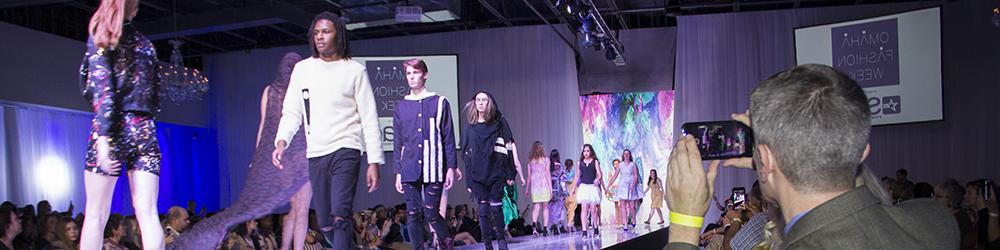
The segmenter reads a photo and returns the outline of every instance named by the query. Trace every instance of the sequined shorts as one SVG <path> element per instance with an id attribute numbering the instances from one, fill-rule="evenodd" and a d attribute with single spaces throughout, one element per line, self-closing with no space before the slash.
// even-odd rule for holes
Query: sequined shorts
<path id="1" fill-rule="evenodd" d="M 112 149 L 112 158 L 119 161 L 123 168 L 122 172 L 137 170 L 159 175 L 161 155 L 157 140 L 155 123 L 152 117 L 145 113 L 125 112 L 115 126 L 115 132 L 110 137 L 109 143 Z M 97 153 L 96 142 L 98 135 L 95 125 L 89 138 L 85 167 L 84 170 L 106 176 L 119 176 L 120 173 L 114 174 L 103 171 L 97 164 Z"/>

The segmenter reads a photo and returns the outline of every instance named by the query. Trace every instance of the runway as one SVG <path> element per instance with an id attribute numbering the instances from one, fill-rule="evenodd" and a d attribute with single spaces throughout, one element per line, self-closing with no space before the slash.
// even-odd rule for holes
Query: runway
<path id="1" fill-rule="evenodd" d="M 621 225 L 605 226 L 601 227 L 599 237 L 586 239 L 582 238 L 581 232 L 577 232 L 557 235 L 552 235 L 545 237 L 535 237 L 531 235 L 516 237 L 509 241 L 509 247 L 513 250 L 534 250 L 557 249 L 584 250 L 595 249 L 622 248 L 627 245 L 631 250 L 660 248 L 666 244 L 667 234 L 667 224 L 661 225 L 652 224 L 650 225 L 641 224 L 625 233 Z M 473 249 L 484 249 L 483 243 L 474 244 L 474 245 L 455 247 L 460 250 Z M 642 237 L 643 236 L 655 236 L 660 239 L 655 240 L 658 247 L 650 245 L 651 237 Z M 632 245 L 641 244 L 642 248 L 633 248 Z M 656 235 L 646 235 L 654 232 Z M 639 237 L 644 239 L 641 243 Z M 495 242 L 494 249 L 496 249 Z"/>

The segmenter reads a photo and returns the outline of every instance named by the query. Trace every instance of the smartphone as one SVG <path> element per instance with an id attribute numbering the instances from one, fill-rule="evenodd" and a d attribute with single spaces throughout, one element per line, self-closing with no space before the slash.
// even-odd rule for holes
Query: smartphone
<path id="1" fill-rule="evenodd" d="M 753 141 L 752 131 L 748 126 L 736 121 L 711 121 L 709 122 L 696 122 L 686 123 L 682 125 L 682 131 L 684 135 L 690 135 L 694 137 L 698 144 L 698 148 L 703 160 L 727 159 L 732 158 L 751 157 L 753 153 Z"/>
<path id="2" fill-rule="evenodd" d="M 734 207 L 738 207 L 744 203 L 746 198 L 746 192 L 744 187 L 737 187 L 732 189 L 731 199 L 732 199 Z"/>
<path id="3" fill-rule="evenodd" d="M 990 201 L 993 197 L 993 192 L 995 192 L 992 180 L 986 179 L 987 180 L 983 180 L 983 184 L 981 187 L 980 193 L 985 201 Z"/>

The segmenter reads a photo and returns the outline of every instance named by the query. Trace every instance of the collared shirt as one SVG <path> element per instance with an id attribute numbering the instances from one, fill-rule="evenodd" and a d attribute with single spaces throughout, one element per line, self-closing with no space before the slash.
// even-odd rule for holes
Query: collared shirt
<path id="1" fill-rule="evenodd" d="M 811 209 L 802 212 L 796 215 L 785 225 L 784 230 L 784 234 L 787 236 L 794 224 L 806 214 L 811 211 Z"/>
<path id="2" fill-rule="evenodd" d="M 752 247 L 764 239 L 765 224 L 767 223 L 767 215 L 763 212 L 759 212 L 748 220 L 740 229 L 730 241 L 733 250 L 752 249 Z"/>

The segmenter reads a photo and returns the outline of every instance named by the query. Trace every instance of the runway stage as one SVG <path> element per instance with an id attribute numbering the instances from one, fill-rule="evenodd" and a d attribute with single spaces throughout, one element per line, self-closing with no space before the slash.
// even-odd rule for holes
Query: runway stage
<path id="1" fill-rule="evenodd" d="M 517 237 L 510 240 L 509 245 L 511 250 L 534 250 L 557 249 L 582 250 L 601 249 L 627 249 L 632 250 L 661 249 L 666 245 L 668 237 L 667 225 L 650 225 L 640 224 L 627 232 L 623 232 L 623 227 L 619 225 L 611 226 L 602 226 L 600 230 L 600 236 L 596 238 L 583 239 L 580 232 L 571 233 L 545 237 L 536 237 L 529 235 Z M 455 247 L 460 250 L 484 249 L 483 242 L 475 245 Z"/>

